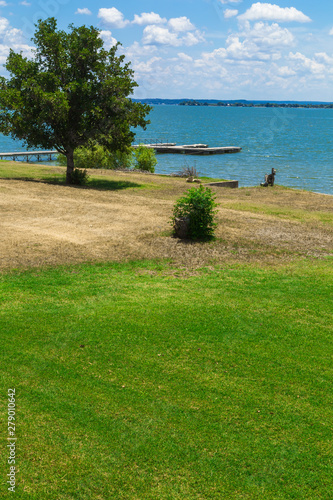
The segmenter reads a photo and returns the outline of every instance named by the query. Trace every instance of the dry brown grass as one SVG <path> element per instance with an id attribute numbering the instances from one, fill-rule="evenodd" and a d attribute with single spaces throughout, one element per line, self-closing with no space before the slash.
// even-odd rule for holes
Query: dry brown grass
<path id="1" fill-rule="evenodd" d="M 94 171 L 93 176 L 118 181 L 128 180 L 142 186 L 137 188 L 106 190 L 87 188 L 78 188 L 39 182 L 5 179 L 0 179 L 0 269 L 93 261 L 116 261 L 147 258 L 171 258 L 178 266 L 195 267 L 231 260 L 246 261 L 259 261 L 276 264 L 301 256 L 323 257 L 333 252 L 333 197 L 301 191 L 296 191 L 279 187 L 232 189 L 212 187 L 219 201 L 217 240 L 208 244 L 182 242 L 171 236 L 171 227 L 168 223 L 175 200 L 190 186 L 183 179 L 149 175 L 118 172 Z"/>

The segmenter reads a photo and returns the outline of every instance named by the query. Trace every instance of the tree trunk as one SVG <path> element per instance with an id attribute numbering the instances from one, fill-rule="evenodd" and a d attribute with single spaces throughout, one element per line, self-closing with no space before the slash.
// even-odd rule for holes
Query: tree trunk
<path id="1" fill-rule="evenodd" d="M 74 168 L 74 150 L 69 150 L 66 155 L 67 161 L 66 179 L 66 183 L 68 184 L 72 184 L 72 175 Z"/>

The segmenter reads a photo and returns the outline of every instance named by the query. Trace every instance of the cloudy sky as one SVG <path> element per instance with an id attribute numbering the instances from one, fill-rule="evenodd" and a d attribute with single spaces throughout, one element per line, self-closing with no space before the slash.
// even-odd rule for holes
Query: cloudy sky
<path id="1" fill-rule="evenodd" d="M 0 64 L 4 63 L 10 47 L 29 56 L 35 22 L 40 18 L 56 17 L 60 28 L 65 29 L 70 23 L 92 25 L 99 28 L 107 48 L 119 40 L 124 52 L 132 64 L 139 87 L 135 97 L 188 98 L 302 100 L 333 101 L 333 0 L 277 0 L 278 3 L 254 2 L 247 0 L 56 0 L 25 0 L 18 2 L 0 0 Z M 1 66 L 0 74 L 6 74 Z"/>

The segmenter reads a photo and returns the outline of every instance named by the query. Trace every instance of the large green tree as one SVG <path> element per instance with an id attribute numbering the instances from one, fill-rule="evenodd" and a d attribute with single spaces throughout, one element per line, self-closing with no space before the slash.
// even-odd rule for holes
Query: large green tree
<path id="1" fill-rule="evenodd" d="M 124 63 L 124 55 L 116 56 L 119 43 L 109 50 L 104 49 L 99 30 L 93 27 L 76 27 L 70 25 L 68 31 L 58 30 L 56 19 L 50 18 L 36 23 L 36 31 L 33 40 L 35 47 L 31 60 L 11 50 L 6 62 L 5 66 L 10 75 L 8 79 L 0 77 L 0 132 L 24 141 L 28 147 L 54 149 L 67 157 L 67 171 L 66 180 L 70 184 L 74 165 L 74 150 L 92 140 L 97 141 L 111 151 L 118 150 L 123 151 L 133 142 L 134 134 L 130 128 L 140 126 L 144 128 L 150 122 L 145 118 L 150 110 L 149 106 L 134 102 L 130 98 L 137 83 L 133 80 L 134 73 L 129 63 Z"/>

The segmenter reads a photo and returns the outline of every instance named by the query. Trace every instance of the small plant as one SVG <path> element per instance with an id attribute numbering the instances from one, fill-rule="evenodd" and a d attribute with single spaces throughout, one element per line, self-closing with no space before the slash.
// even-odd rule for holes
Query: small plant
<path id="1" fill-rule="evenodd" d="M 192 166 L 191 168 L 188 164 L 185 164 L 182 168 L 176 175 L 179 177 L 194 178 L 198 178 L 200 174 L 199 173 L 196 169 L 196 166 Z"/>
<path id="2" fill-rule="evenodd" d="M 215 201 L 215 196 L 209 188 L 204 188 L 201 184 L 198 188 L 191 188 L 183 198 L 178 199 L 174 207 L 173 214 L 171 221 L 173 225 L 175 235 L 182 238 L 205 241 L 213 238 L 215 229 L 217 225 L 215 219 L 217 203 Z"/>
<path id="3" fill-rule="evenodd" d="M 76 168 L 75 167 L 71 174 L 70 179 L 70 184 L 75 185 L 86 185 L 89 177 L 87 170 L 83 170 Z"/>
<path id="4" fill-rule="evenodd" d="M 141 143 L 134 151 L 134 155 L 136 160 L 135 169 L 149 172 L 154 173 L 155 169 L 155 165 L 157 164 L 157 161 L 154 150 L 145 146 Z"/>

